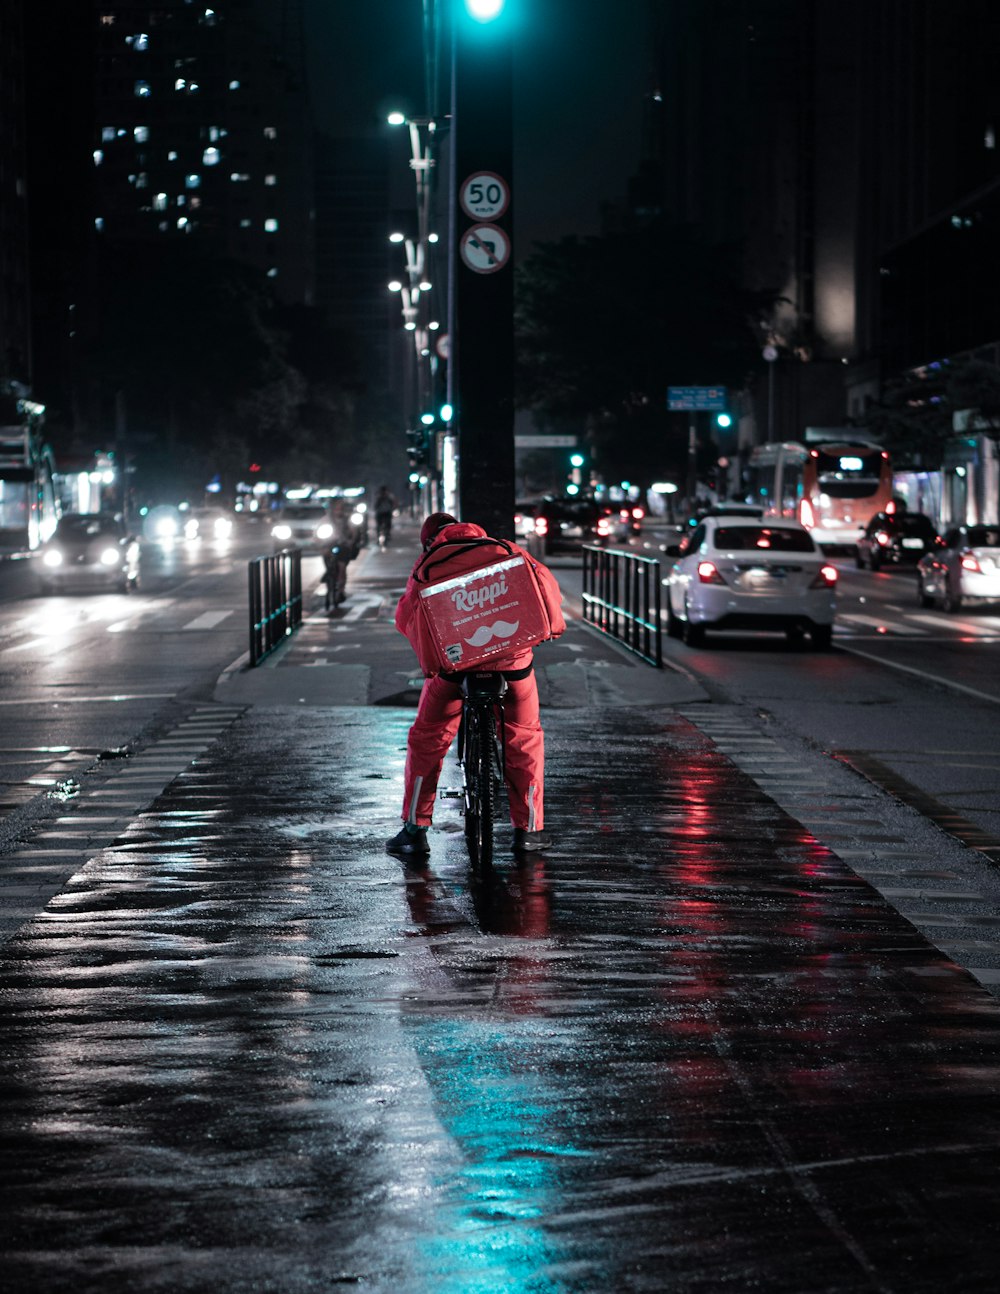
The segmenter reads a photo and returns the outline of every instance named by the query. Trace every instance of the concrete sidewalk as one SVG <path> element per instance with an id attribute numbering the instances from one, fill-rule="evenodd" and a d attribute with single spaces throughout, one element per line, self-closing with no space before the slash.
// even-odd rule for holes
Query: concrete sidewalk
<path id="1" fill-rule="evenodd" d="M 801 816 L 852 817 L 861 835 L 886 836 L 875 793 L 827 781 L 806 761 L 792 771 L 731 712 L 677 677 L 632 662 L 576 624 L 543 660 L 552 852 L 479 880 L 469 872 L 457 800 L 441 800 L 429 867 L 406 867 L 383 852 L 398 815 L 406 735 L 418 691 L 408 647 L 388 622 L 412 554 L 401 545 L 356 564 L 349 601 L 331 621 L 315 615 L 271 666 L 220 680 L 214 704 L 75 803 L 70 818 L 104 817 L 124 780 L 131 795 L 178 769 L 100 848 L 82 852 L 61 890 L 17 927 L 0 958 L 0 1197 L 5 1289 L 14 1294 L 141 1291 L 300 1294 L 346 1287 L 395 1293 L 573 1291 L 993 1291 L 1000 1248 L 995 1212 L 1000 1179 L 1000 1009 L 986 992 L 776 799 L 794 792 Z M 940 856 L 922 858 L 903 834 L 897 853 L 933 887 Z"/>

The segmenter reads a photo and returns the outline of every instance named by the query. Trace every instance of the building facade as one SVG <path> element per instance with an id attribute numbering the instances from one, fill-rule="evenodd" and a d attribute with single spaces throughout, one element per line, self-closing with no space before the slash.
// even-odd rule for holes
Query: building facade
<path id="1" fill-rule="evenodd" d="M 94 231 L 100 239 L 153 240 L 195 238 L 216 253 L 256 267 L 272 280 L 276 296 L 285 303 L 312 304 L 315 294 L 313 171 L 310 118 L 302 64 L 301 17 L 297 0 L 155 0 L 95 0 L 94 15 L 97 31 L 94 145 Z"/>

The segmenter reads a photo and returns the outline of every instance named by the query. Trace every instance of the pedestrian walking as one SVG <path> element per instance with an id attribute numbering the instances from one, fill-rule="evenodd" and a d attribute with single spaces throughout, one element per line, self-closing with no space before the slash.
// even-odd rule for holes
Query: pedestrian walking
<path id="1" fill-rule="evenodd" d="M 391 537 L 392 521 L 399 503 L 386 485 L 382 485 L 379 489 L 375 498 L 373 508 L 375 514 L 377 538 L 379 549 L 384 550 L 388 545 Z"/>

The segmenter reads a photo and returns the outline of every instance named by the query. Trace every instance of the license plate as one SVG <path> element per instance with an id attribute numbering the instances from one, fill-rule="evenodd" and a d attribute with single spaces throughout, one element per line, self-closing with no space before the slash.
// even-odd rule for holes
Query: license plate
<path id="1" fill-rule="evenodd" d="M 910 549 L 922 549 L 924 546 L 924 542 L 917 538 L 902 538 L 902 547 Z"/>

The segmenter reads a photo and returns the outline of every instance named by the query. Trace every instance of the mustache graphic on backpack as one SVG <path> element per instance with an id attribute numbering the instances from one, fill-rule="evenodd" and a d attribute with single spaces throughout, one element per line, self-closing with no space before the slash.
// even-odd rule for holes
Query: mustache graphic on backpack
<path id="1" fill-rule="evenodd" d="M 488 644 L 493 638 L 502 639 L 511 637 L 519 627 L 519 622 L 510 623 L 499 620 L 492 625 L 480 625 L 470 637 L 464 640 L 468 645 L 479 648 Z"/>

